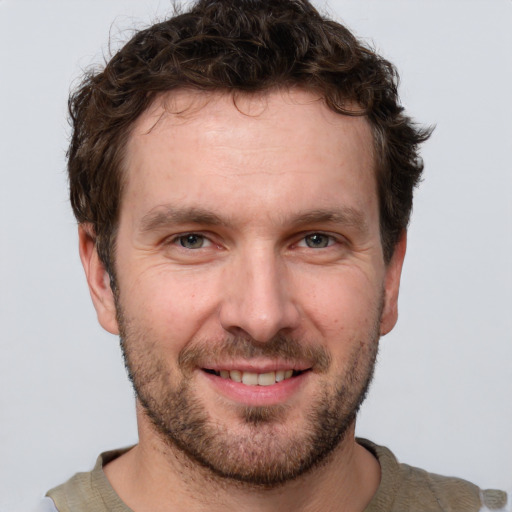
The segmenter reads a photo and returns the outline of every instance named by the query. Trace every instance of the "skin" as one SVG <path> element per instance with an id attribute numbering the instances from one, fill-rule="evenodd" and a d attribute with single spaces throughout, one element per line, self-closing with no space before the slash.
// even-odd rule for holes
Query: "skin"
<path id="1" fill-rule="evenodd" d="M 385 264 L 382 251 L 370 128 L 365 118 L 336 115 L 308 91 L 292 90 L 238 97 L 235 107 L 232 96 L 184 91 L 159 98 L 136 123 L 127 149 L 125 184 L 120 214 L 115 265 L 119 296 L 116 304 L 105 269 L 99 260 L 89 225 L 80 226 L 80 252 L 100 324 L 109 332 L 125 336 L 127 353 L 146 396 L 164 400 L 166 390 L 187 382 L 188 390 L 211 425 L 235 439 L 253 448 L 263 461 L 280 447 L 288 451 L 291 440 L 301 440 L 310 425 L 309 414 L 323 395 L 350 379 L 353 399 L 360 391 L 372 367 L 379 335 L 387 334 L 396 323 L 399 282 L 405 250 L 405 234 L 400 241 L 389 264 Z M 222 478 L 197 464 L 164 437 L 150 419 L 138 400 L 139 445 L 105 467 L 105 473 L 118 494 L 134 511 L 217 510 L 364 510 L 379 485 L 380 469 L 372 455 L 355 442 L 353 420 L 341 441 L 321 463 L 296 478 L 269 489 Z M 273 385 L 266 395 L 259 386 L 242 393 L 239 385 L 233 394 L 203 368 L 252 370 L 260 373 L 294 364 L 306 370 L 284 394 Z M 277 336 L 286 336 L 302 346 L 319 349 L 328 356 L 329 364 L 324 368 L 312 357 L 293 362 L 264 352 Z M 261 406 L 276 412 L 272 421 L 256 425 L 246 422 L 241 411 Z M 241 337 L 260 349 L 254 358 L 232 353 L 225 347 Z M 198 349 L 202 355 L 188 367 L 180 366 L 180 355 Z M 255 462 L 241 450 L 236 457 L 248 467 Z M 191 239 L 195 246 L 182 247 Z"/>

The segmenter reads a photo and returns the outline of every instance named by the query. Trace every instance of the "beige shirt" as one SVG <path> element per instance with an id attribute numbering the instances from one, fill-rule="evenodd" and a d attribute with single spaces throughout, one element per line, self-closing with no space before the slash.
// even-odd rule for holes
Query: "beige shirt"
<path id="1" fill-rule="evenodd" d="M 357 441 L 377 457 L 381 468 L 381 481 L 377 492 L 364 512 L 477 512 L 487 510 L 504 510 L 507 505 L 507 494 L 497 490 L 488 490 L 482 491 L 474 484 L 457 478 L 440 476 L 405 464 L 400 464 L 389 450 L 363 439 Z M 126 449 L 107 452 L 100 455 L 93 470 L 86 473 L 78 473 L 67 482 L 51 490 L 46 494 L 54 501 L 58 512 L 134 512 L 123 503 L 110 484 L 103 471 L 103 466 L 126 451 Z"/>

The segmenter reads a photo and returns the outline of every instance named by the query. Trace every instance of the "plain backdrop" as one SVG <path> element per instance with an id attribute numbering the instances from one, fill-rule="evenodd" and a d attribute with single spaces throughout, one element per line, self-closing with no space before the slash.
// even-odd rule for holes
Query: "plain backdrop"
<path id="1" fill-rule="evenodd" d="M 358 434 L 390 447 L 399 459 L 437 473 L 461 476 L 485 487 L 512 488 L 512 90 L 512 2 L 508 0 L 374 0 L 331 0 L 328 6 L 320 1 L 315 4 L 345 23 L 397 65 L 402 76 L 401 97 L 409 112 L 421 123 L 438 125 L 432 139 L 424 146 L 425 178 L 416 196 L 400 299 L 400 320 L 394 332 L 382 339 L 378 367 L 372 390 L 359 419 Z M 137 442 L 133 394 L 124 372 L 116 338 L 103 332 L 97 324 L 78 257 L 76 226 L 68 204 L 65 153 L 69 132 L 66 117 L 66 97 L 83 70 L 109 54 L 108 39 L 114 49 L 129 38 L 133 28 L 146 26 L 171 11 L 170 2 L 143 0 L 0 0 L 0 497 L 0 511 L 26 511 L 45 491 L 80 470 L 90 470 L 99 452 Z"/>

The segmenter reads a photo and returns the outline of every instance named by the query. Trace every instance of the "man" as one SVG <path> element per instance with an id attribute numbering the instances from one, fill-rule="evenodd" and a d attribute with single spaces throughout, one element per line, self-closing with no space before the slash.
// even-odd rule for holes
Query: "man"
<path id="1" fill-rule="evenodd" d="M 306 1 L 200 1 L 190 11 L 138 33 L 98 74 L 88 76 L 69 102 L 74 129 L 69 154 L 71 201 L 79 224 L 80 254 L 100 324 L 108 331 L 120 335 L 126 365 L 136 392 L 139 444 L 131 449 L 104 453 L 91 473 L 77 475 L 49 493 L 49 506 L 61 512 L 87 510 L 253 510 L 420 511 L 500 509 L 508 499 L 501 491 L 483 491 L 466 481 L 434 475 L 398 463 L 388 449 L 355 438 L 355 416 L 370 384 L 380 336 L 389 333 L 397 320 L 397 300 L 413 191 L 423 170 L 417 147 L 430 133 L 415 126 L 398 103 L 394 67 L 357 41 L 343 26 L 322 18 Z"/>

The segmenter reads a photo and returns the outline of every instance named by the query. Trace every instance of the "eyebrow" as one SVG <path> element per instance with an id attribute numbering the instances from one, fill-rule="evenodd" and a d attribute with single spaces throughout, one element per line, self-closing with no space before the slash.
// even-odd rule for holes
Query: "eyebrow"
<path id="1" fill-rule="evenodd" d="M 223 219 L 211 211 L 196 207 L 184 208 L 175 208 L 169 205 L 164 207 L 160 207 L 155 211 L 151 211 L 142 218 L 140 224 L 140 230 L 142 233 L 149 232 L 174 224 L 183 224 L 187 223 L 204 225 L 208 226 L 219 225 L 223 226 L 227 224 Z"/>
<path id="2" fill-rule="evenodd" d="M 339 224 L 355 228 L 363 232 L 368 232 L 368 223 L 366 218 L 362 211 L 356 209 L 351 207 L 341 207 L 334 209 L 315 209 L 298 215 L 292 218 L 292 222 L 299 225 L 318 224 L 328 223 Z"/>
<path id="3" fill-rule="evenodd" d="M 166 205 L 149 212 L 141 220 L 139 230 L 143 233 L 154 231 L 171 225 L 182 224 L 195 224 L 205 226 L 220 226 L 227 227 L 233 223 L 211 211 L 198 207 L 174 207 L 170 205 Z M 284 224 L 302 226 L 321 224 L 339 224 L 354 228 L 364 233 L 368 232 L 368 222 L 363 212 L 351 207 L 341 207 L 333 209 L 315 209 L 284 217 Z"/>

